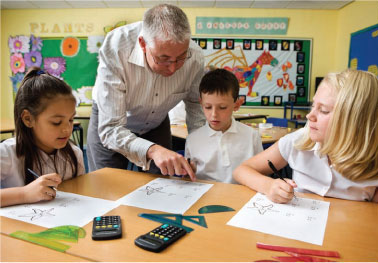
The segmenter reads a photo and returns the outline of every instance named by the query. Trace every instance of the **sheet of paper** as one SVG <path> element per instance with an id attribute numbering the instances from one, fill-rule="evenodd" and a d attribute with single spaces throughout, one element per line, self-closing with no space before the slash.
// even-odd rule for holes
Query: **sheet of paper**
<path id="1" fill-rule="evenodd" d="M 329 202 L 297 197 L 292 199 L 292 201 L 286 204 L 278 204 L 271 201 L 263 194 L 257 193 L 243 207 L 227 224 L 233 226 L 247 229 L 278 236 L 302 241 L 322 246 L 328 216 L 329 206 Z"/>
<path id="2" fill-rule="evenodd" d="M 179 214 L 184 214 L 186 210 L 190 208 L 195 202 L 214 185 L 210 184 L 171 179 L 157 178 L 148 183 L 116 201 L 123 205 L 127 205 L 147 209 Z"/>
<path id="3" fill-rule="evenodd" d="M 32 204 L 26 204 L 7 207 L 0 209 L 0 215 L 6 217 L 49 228 L 65 225 L 73 225 L 82 227 L 92 221 L 94 217 L 102 215 L 117 207 L 119 205 L 114 201 L 110 201 L 61 191 L 57 191 L 57 194 L 54 200 Z"/>

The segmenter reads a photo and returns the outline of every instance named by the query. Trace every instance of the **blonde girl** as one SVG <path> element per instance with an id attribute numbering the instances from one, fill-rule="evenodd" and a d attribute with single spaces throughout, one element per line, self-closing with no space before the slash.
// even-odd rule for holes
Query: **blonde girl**
<path id="1" fill-rule="evenodd" d="M 340 73 L 329 73 L 321 83 L 313 99 L 312 111 L 306 116 L 308 120 L 305 127 L 282 138 L 276 143 L 265 151 L 251 158 L 235 169 L 233 176 L 239 182 L 259 192 L 266 194 L 269 199 L 278 203 L 285 203 L 292 200 L 294 187 L 297 191 L 314 193 L 324 196 L 353 200 L 378 202 L 378 78 L 371 73 L 357 70 L 347 70 Z M 293 170 L 293 181 L 285 178 L 286 182 L 268 177 L 272 172 L 268 164 L 268 160 L 272 161 L 279 170 L 288 164 Z"/>

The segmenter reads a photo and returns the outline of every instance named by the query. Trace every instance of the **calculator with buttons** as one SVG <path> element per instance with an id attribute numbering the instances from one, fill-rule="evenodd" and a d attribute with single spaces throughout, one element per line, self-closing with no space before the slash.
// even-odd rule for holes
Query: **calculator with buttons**
<path id="1" fill-rule="evenodd" d="M 135 245 L 149 251 L 155 252 L 159 252 L 161 251 L 176 241 L 187 233 L 187 231 L 181 227 L 175 226 L 168 224 L 164 224 L 151 231 L 143 235 L 142 235 L 135 239 Z"/>
<path id="2" fill-rule="evenodd" d="M 122 236 L 122 229 L 121 220 L 120 216 L 98 216 L 100 217 L 96 217 L 93 219 L 92 238 L 94 240 L 107 240 L 121 238 Z"/>

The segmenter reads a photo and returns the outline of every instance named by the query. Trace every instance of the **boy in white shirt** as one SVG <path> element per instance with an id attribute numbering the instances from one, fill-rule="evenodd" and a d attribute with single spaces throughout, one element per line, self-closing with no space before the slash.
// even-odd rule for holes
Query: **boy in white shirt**
<path id="1" fill-rule="evenodd" d="M 258 153 L 263 151 L 261 139 L 258 132 L 252 128 L 242 123 L 235 121 L 232 115 L 233 111 L 238 111 L 242 101 L 238 100 L 239 90 L 239 84 L 237 79 L 233 73 L 223 69 L 217 69 L 207 73 L 202 79 L 200 85 L 200 102 L 207 121 L 205 125 L 188 135 L 186 140 L 185 157 L 191 159 L 191 163 L 195 170 L 197 179 L 212 180 L 228 183 L 237 183 L 232 177 L 232 171 L 244 161 Z"/>

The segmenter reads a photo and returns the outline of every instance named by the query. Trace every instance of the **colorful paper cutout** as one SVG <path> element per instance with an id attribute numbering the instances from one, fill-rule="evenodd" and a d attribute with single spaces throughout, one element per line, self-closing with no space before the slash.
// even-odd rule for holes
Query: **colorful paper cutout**
<path id="1" fill-rule="evenodd" d="M 61 45 L 61 52 L 63 56 L 72 57 L 76 56 L 78 53 L 80 49 L 80 41 L 78 38 L 72 37 L 66 37 L 62 40 Z"/>

